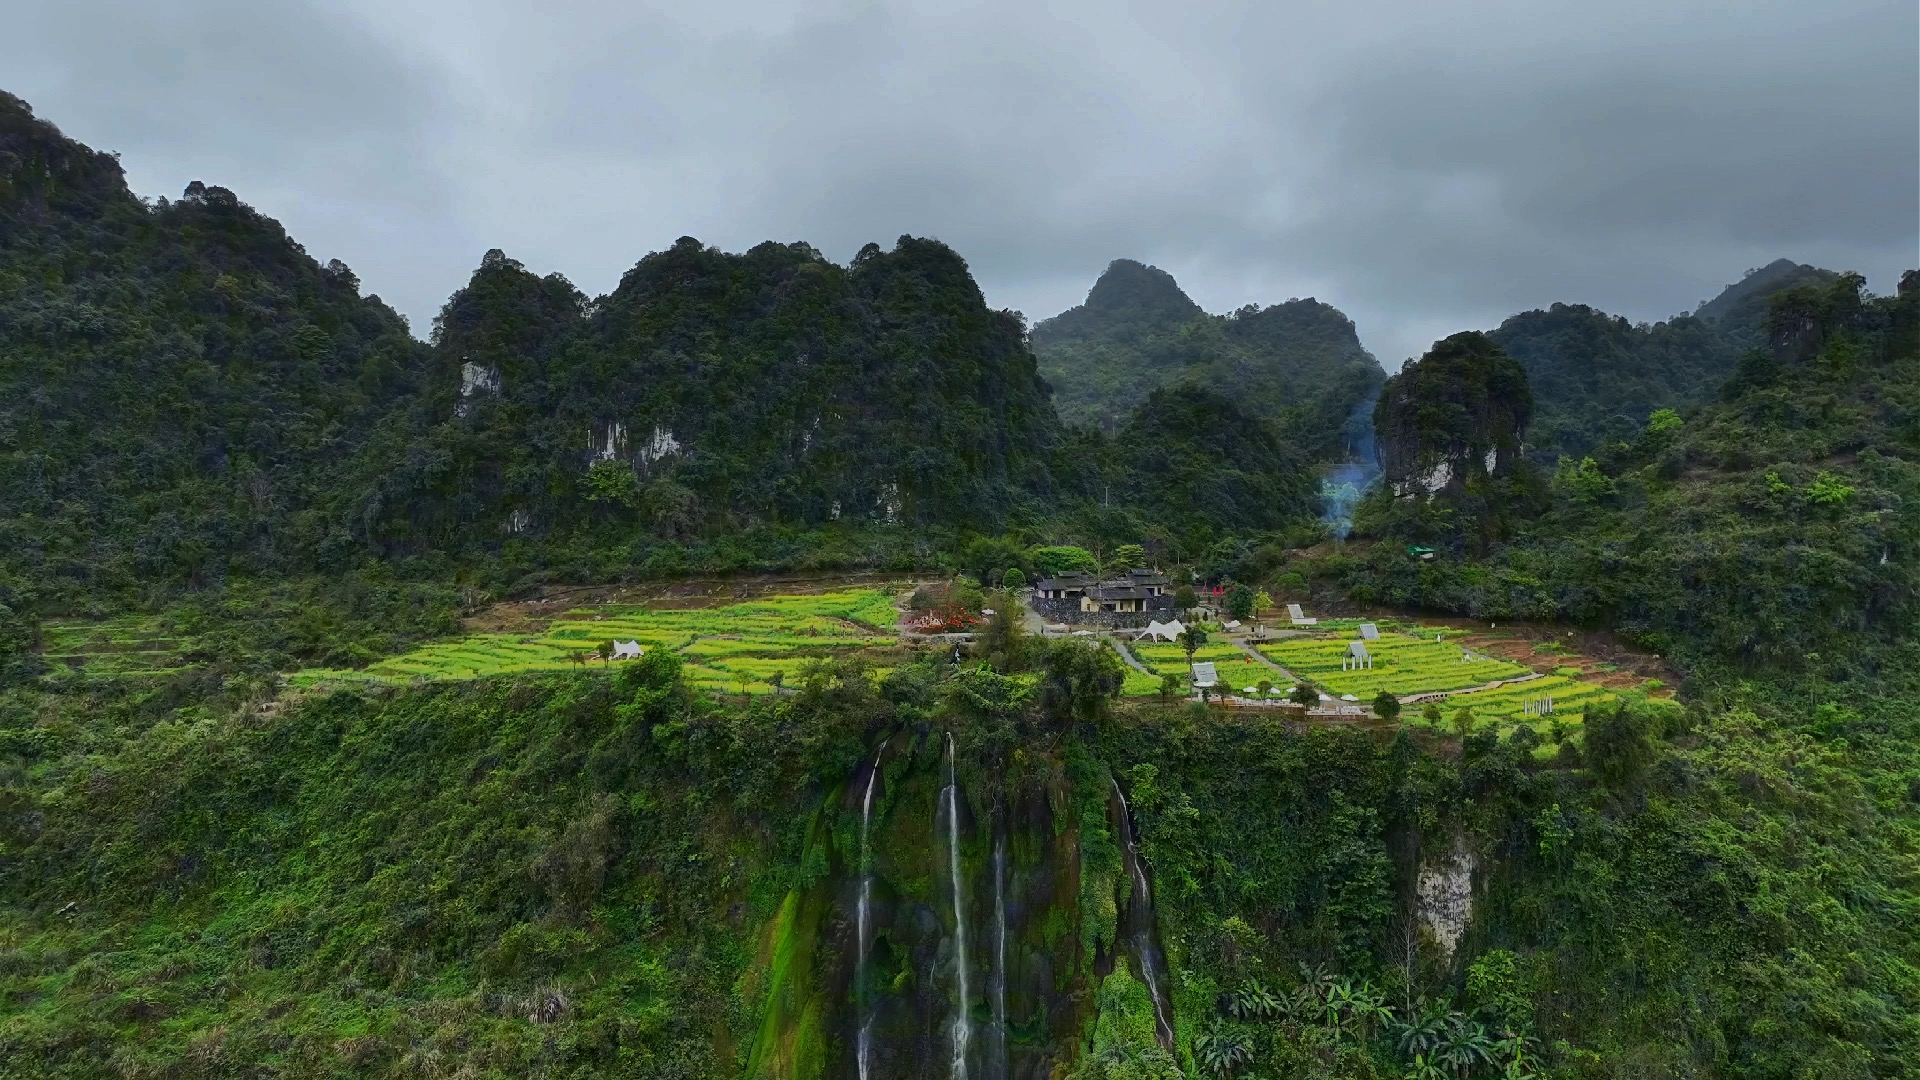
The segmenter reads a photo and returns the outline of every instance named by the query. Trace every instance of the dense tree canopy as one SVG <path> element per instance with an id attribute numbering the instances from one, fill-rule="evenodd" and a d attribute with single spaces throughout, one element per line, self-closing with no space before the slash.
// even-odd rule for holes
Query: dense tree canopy
<path id="1" fill-rule="evenodd" d="M 1226 316 L 1209 316 L 1188 298 L 1167 272 L 1126 259 L 1114 261 L 1089 292 L 1086 303 L 1036 325 L 1032 331 L 1033 347 L 1065 419 L 1117 429 L 1153 390 L 1186 381 L 1232 395 L 1246 413 L 1276 423 L 1298 450 L 1314 459 L 1347 457 L 1358 450 L 1357 411 L 1386 375 L 1360 343 L 1351 320 L 1335 309 L 1308 297 L 1266 307 L 1249 306 Z"/>

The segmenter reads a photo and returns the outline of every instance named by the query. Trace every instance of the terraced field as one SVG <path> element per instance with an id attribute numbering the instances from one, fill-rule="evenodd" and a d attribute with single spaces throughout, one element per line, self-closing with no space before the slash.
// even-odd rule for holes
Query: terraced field
<path id="1" fill-rule="evenodd" d="M 1478 721 L 1497 721 L 1503 727 L 1523 721 L 1537 725 L 1558 720 L 1570 727 L 1581 723 L 1586 708 L 1612 700 L 1618 695 L 1604 687 L 1559 675 L 1549 675 L 1537 679 L 1484 691 L 1455 695 L 1444 701 L 1443 710 L 1449 715 L 1460 707 L 1470 707 Z M 1537 702 L 1547 698 L 1552 698 L 1554 713 L 1537 717 L 1526 715 L 1526 702 Z"/>
<path id="2" fill-rule="evenodd" d="M 54 620 L 42 624 L 43 657 L 54 671 L 69 670 L 100 677 L 146 677 L 169 674 L 180 670 L 184 663 L 179 652 L 179 643 L 163 628 L 159 619 L 151 616 L 131 616 L 102 621 Z"/>
<path id="3" fill-rule="evenodd" d="M 1433 640 L 1423 634 L 1392 631 L 1367 644 L 1374 657 L 1374 668 L 1343 672 L 1341 664 L 1349 642 L 1358 636 L 1352 633 L 1294 639 L 1258 646 L 1263 655 L 1336 694 L 1352 694 L 1366 702 L 1384 689 L 1402 698 L 1424 693 L 1453 692 L 1438 705 L 1443 717 L 1440 727 L 1450 729 L 1453 715 L 1461 708 L 1471 708 L 1477 724 L 1504 730 L 1524 721 L 1538 726 L 1558 721 L 1563 727 L 1578 727 L 1587 708 L 1613 699 L 1617 692 L 1580 678 L 1580 667 L 1558 667 L 1554 674 L 1529 677 L 1533 672 L 1520 664 L 1475 653 L 1477 658 L 1463 663 L 1461 644 Z M 1408 704 L 1401 719 L 1416 724 L 1424 723 L 1422 705 Z M 1553 714 L 1528 715 L 1528 705 L 1552 698 Z M 1484 690 L 1468 690 L 1497 680 L 1523 680 Z"/>
<path id="4" fill-rule="evenodd" d="M 1121 694 L 1128 697 L 1143 697 L 1156 696 L 1160 691 L 1160 677 L 1142 673 L 1128 666 L 1125 673 Z"/>
<path id="5" fill-rule="evenodd" d="M 892 629 L 897 616 L 890 594 L 882 590 L 856 589 L 814 595 L 768 597 L 722 607 L 692 610 L 657 610 L 633 607 L 569 611 L 537 635 L 482 633 L 430 644 L 359 670 L 312 669 L 294 674 L 289 681 L 301 688 L 330 683 L 398 683 L 482 677 L 528 671 L 563 670 L 602 662 L 592 656 L 598 644 L 611 640 L 639 642 L 643 650 L 668 648 L 683 656 L 688 682 L 718 692 L 766 693 L 772 690 L 774 676 L 795 680 L 811 660 L 826 656 L 891 648 L 897 641 Z"/>
<path id="6" fill-rule="evenodd" d="M 1183 646 L 1171 643 L 1129 644 L 1129 648 L 1144 665 L 1161 674 L 1172 673 L 1185 679 L 1189 676 L 1188 659 Z M 1212 662 L 1223 665 L 1230 664 L 1251 663 L 1242 650 L 1229 643 L 1213 641 L 1197 649 L 1192 660 L 1196 662 Z"/>
<path id="7" fill-rule="evenodd" d="M 1257 646 L 1262 655 L 1337 694 L 1352 694 L 1369 700 L 1384 689 L 1398 696 L 1427 692 L 1456 690 L 1525 675 L 1529 669 L 1507 661 L 1490 658 L 1462 662 L 1463 649 L 1458 645 L 1391 631 L 1366 644 L 1373 657 L 1373 668 L 1343 672 L 1342 662 L 1350 642 L 1358 636 L 1301 638 Z"/>

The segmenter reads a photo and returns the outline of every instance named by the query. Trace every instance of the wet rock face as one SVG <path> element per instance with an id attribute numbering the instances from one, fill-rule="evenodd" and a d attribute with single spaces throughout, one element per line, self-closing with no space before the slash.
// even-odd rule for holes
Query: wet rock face
<path id="1" fill-rule="evenodd" d="M 1386 382 L 1374 412 L 1377 443 L 1386 479 L 1397 496 L 1429 495 L 1463 490 L 1476 479 L 1501 474 L 1519 461 L 1534 402 L 1523 368 L 1487 335 L 1469 332 L 1447 338 Z"/>
<path id="2" fill-rule="evenodd" d="M 1477 863 L 1473 853 L 1458 841 L 1453 849 L 1420 868 L 1416 885 L 1419 916 L 1424 934 L 1439 954 L 1443 964 L 1450 963 L 1472 919 L 1472 875 Z"/>
<path id="3" fill-rule="evenodd" d="M 857 775 L 839 809 L 847 821 L 822 834 L 832 850 L 820 852 L 830 872 L 795 897 L 794 910 L 818 913 L 812 924 L 793 918 L 789 932 L 803 941 L 809 960 L 787 989 L 777 989 L 769 998 L 790 1003 L 753 1052 L 766 1077 L 814 1075 L 889 1080 L 966 1075 L 970 1079 L 1046 1080 L 1076 1059 L 1094 1000 L 1078 905 L 1081 858 L 1075 790 L 1054 768 L 1000 786 L 963 767 L 950 803 L 941 732 L 920 737 L 900 736 L 890 742 L 870 804 L 865 797 L 866 776 Z M 819 1045 L 821 1072 L 787 1071 L 775 1063 L 806 1056 L 794 1048 Z M 957 1005 L 963 983 L 968 1021 L 964 1067 L 955 1065 Z"/>

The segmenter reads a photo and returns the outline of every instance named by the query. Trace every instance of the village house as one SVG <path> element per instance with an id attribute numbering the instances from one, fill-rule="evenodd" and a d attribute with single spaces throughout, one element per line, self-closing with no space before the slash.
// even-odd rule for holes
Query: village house
<path id="1" fill-rule="evenodd" d="M 1082 572 L 1070 572 L 1042 579 L 1035 583 L 1029 604 L 1043 618 L 1059 622 L 1102 625 L 1112 627 L 1144 625 L 1149 614 L 1163 614 L 1173 611 L 1171 584 L 1166 575 L 1154 570 L 1137 569 L 1103 580 Z"/>

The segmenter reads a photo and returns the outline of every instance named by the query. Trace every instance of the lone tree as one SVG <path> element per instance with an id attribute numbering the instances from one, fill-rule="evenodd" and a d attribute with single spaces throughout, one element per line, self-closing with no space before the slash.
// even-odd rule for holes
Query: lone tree
<path id="1" fill-rule="evenodd" d="M 1159 696 L 1165 701 L 1170 701 L 1181 693 L 1181 681 L 1175 674 L 1167 673 L 1161 676 L 1159 688 Z"/>
<path id="2" fill-rule="evenodd" d="M 1184 650 L 1189 666 L 1193 663 L 1193 659 L 1198 649 L 1206 644 L 1208 640 L 1207 631 L 1197 626 L 1192 626 L 1183 630 L 1179 636 L 1179 640 Z"/>
<path id="3" fill-rule="evenodd" d="M 1023 588 L 1027 585 L 1026 575 L 1017 567 L 1013 567 L 1006 570 L 1001 583 L 1005 589 L 1012 590 Z"/>
<path id="4" fill-rule="evenodd" d="M 1253 601 L 1255 612 L 1271 610 L 1274 606 L 1274 601 L 1270 593 L 1265 590 L 1260 590 L 1255 595 Z"/>
<path id="5" fill-rule="evenodd" d="M 1374 713 L 1387 720 L 1396 720 L 1402 711 L 1402 707 L 1398 698 L 1388 691 L 1383 689 L 1377 695 L 1373 702 Z"/>
<path id="6" fill-rule="evenodd" d="M 1196 592 L 1190 584 L 1182 584 L 1176 590 L 1174 596 L 1176 606 L 1183 611 L 1189 610 L 1196 606 L 1198 599 Z"/>
<path id="7" fill-rule="evenodd" d="M 1118 546 L 1108 561 L 1107 569 L 1114 572 L 1122 572 L 1132 569 L 1144 567 L 1146 563 L 1146 554 L 1144 548 L 1136 543 Z"/>
<path id="8" fill-rule="evenodd" d="M 1310 706 L 1318 700 L 1318 692 L 1313 686 L 1303 681 L 1295 686 L 1290 696 L 1294 702 L 1304 706 Z"/>

